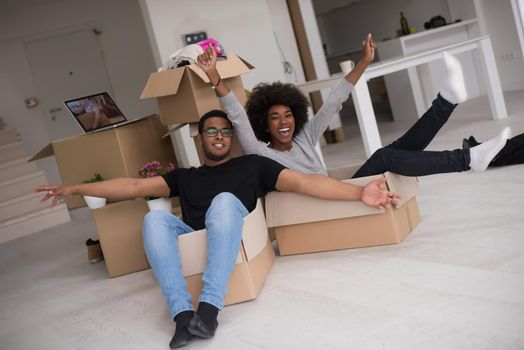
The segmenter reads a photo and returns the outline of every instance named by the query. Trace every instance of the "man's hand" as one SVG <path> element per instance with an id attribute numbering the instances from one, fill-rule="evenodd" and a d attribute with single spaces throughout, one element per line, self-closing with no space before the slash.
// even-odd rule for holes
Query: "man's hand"
<path id="1" fill-rule="evenodd" d="M 372 62 L 375 56 L 376 43 L 375 42 L 372 37 L 371 33 L 367 35 L 367 36 L 362 42 L 362 57 L 361 59 L 365 61 L 368 64 Z"/>
<path id="2" fill-rule="evenodd" d="M 35 188 L 34 192 L 46 192 L 45 196 L 41 198 L 40 202 L 44 202 L 53 197 L 50 208 L 54 208 L 60 201 L 61 203 L 62 198 L 71 196 L 73 194 L 69 186 L 51 185 L 42 185 Z"/>
<path id="3" fill-rule="evenodd" d="M 398 194 L 384 189 L 384 184 L 388 178 L 384 177 L 382 178 L 371 182 L 363 188 L 362 192 L 361 201 L 365 204 L 371 207 L 377 208 L 389 208 L 391 204 L 397 206 L 399 205 L 398 198 L 402 198 Z"/>

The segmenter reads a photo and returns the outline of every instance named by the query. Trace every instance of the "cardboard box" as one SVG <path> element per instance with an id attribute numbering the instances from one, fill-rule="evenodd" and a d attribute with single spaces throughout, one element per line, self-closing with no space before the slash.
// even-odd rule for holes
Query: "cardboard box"
<path id="1" fill-rule="evenodd" d="M 269 227 L 274 229 L 280 255 L 298 254 L 361 247 L 399 243 L 409 234 L 420 221 L 417 203 L 415 196 L 418 189 L 418 182 L 416 178 L 397 175 L 389 172 L 382 175 L 372 176 L 342 181 L 362 186 L 385 175 L 388 179 L 387 185 L 390 190 L 398 193 L 403 197 L 398 208 L 382 209 L 375 209 L 357 201 L 334 201 L 315 198 L 301 194 L 273 192 L 269 193 L 265 199 L 267 223 Z M 343 169 L 336 169 L 329 175 L 340 176 L 351 176 L 355 167 Z"/>
<path id="2" fill-rule="evenodd" d="M 149 268 L 143 247 L 143 242 L 141 234 L 144 216 L 148 211 L 147 202 L 141 198 L 136 200 L 113 203 L 106 206 L 92 211 L 93 218 L 96 225 L 109 276 L 115 277 Z M 272 266 L 275 256 L 271 245 L 269 241 L 263 207 L 259 199 L 256 209 L 244 218 L 244 223 L 241 247 L 229 283 L 228 292 L 225 298 L 226 305 L 254 299 L 258 294 Z M 196 304 L 202 287 L 202 274 L 207 263 L 207 230 L 201 230 L 179 236 L 178 241 L 184 275 L 188 289 L 193 296 L 193 300 Z"/>
<path id="3" fill-rule="evenodd" d="M 93 133 L 70 137 L 65 139 L 54 141 L 43 148 L 28 161 L 32 161 L 54 155 L 56 160 L 61 178 L 63 184 L 76 184 L 93 177 L 94 173 L 99 173 L 106 179 L 121 177 L 139 177 L 138 171 L 144 164 L 153 160 L 158 160 L 166 167 L 168 162 L 176 163 L 174 151 L 169 140 L 163 140 L 162 137 L 167 131 L 166 127 L 161 124 L 158 116 L 152 116 L 124 125 Z M 66 201 L 69 209 L 85 206 L 85 202 L 81 196 L 73 196 Z"/>
<path id="4" fill-rule="evenodd" d="M 235 266 L 232 272 L 228 285 L 228 290 L 224 302 L 228 305 L 255 299 L 258 295 L 269 273 L 275 258 L 274 252 L 268 237 L 268 233 L 262 204 L 259 198 L 256 209 L 245 217 L 242 238 L 242 242 Z M 207 263 L 207 230 L 202 230 L 180 236 L 178 241 L 182 262 L 184 275 L 188 289 L 192 296 L 194 305 L 197 305 L 202 286 L 202 274 Z"/>
<path id="5" fill-rule="evenodd" d="M 124 201 L 108 204 L 105 206 L 91 211 L 92 217 L 95 223 L 97 230 L 97 235 L 100 241 L 108 274 L 111 277 L 115 277 L 130 273 L 139 271 L 150 268 L 144 250 L 141 230 L 142 230 L 144 215 L 149 211 L 147 203 L 144 199 L 140 198 L 134 200 Z"/>
<path id="6" fill-rule="evenodd" d="M 203 114 L 214 109 L 222 109 L 214 90 L 211 87 L 210 82 L 206 75 L 197 65 L 193 64 L 161 72 L 151 73 L 140 97 L 142 99 L 156 97 L 162 123 L 166 125 L 197 122 Z M 228 55 L 228 59 L 221 61 L 217 61 L 217 69 L 222 79 L 235 94 L 243 105 L 246 101 L 246 96 L 240 76 L 250 71 L 254 67 L 233 53 Z"/>

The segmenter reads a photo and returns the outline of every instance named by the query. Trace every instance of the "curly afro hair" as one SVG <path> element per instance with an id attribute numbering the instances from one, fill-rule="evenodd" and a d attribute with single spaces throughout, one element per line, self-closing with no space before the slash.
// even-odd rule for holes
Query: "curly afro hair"
<path id="1" fill-rule="evenodd" d="M 267 118 L 270 107 L 276 105 L 281 105 L 288 106 L 291 110 L 293 114 L 295 122 L 295 134 L 299 133 L 308 120 L 308 109 L 309 103 L 306 97 L 297 87 L 292 84 L 277 82 L 272 83 L 261 83 L 255 86 L 246 104 L 246 111 L 250 122 L 256 136 L 259 140 L 267 143 L 271 141 L 271 136 L 268 130 Z"/>

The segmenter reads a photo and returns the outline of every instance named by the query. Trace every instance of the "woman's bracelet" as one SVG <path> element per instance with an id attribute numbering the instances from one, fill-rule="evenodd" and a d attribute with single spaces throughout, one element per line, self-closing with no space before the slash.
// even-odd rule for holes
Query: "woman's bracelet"
<path id="1" fill-rule="evenodd" d="M 211 87 L 214 89 L 216 89 L 216 87 L 220 84 L 221 80 L 221 78 L 220 75 L 217 83 L 213 85 L 212 83 Z"/>

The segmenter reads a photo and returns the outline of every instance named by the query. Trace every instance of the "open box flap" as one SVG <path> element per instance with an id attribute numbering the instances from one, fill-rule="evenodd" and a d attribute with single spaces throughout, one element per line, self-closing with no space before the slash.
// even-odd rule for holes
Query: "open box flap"
<path id="1" fill-rule="evenodd" d="M 29 162 L 41 159 L 54 155 L 53 145 L 50 143 L 48 144 L 29 159 L 28 162 Z"/>
<path id="2" fill-rule="evenodd" d="M 264 210 L 260 197 L 257 201 L 257 206 L 249 215 L 244 218 L 244 226 L 242 238 L 247 260 L 250 261 L 262 251 L 266 245 L 268 238 L 268 233 L 264 211 Z"/>
<path id="3" fill-rule="evenodd" d="M 201 230 L 178 236 L 178 244 L 182 265 L 182 272 L 184 277 L 202 273 L 207 265 L 207 230 Z M 248 261 L 252 259 L 262 251 L 266 245 L 268 237 L 262 204 L 260 199 L 258 199 L 256 208 L 244 218 L 244 223 L 242 237 L 242 242 Z M 242 254 L 239 251 L 235 264 L 242 263 Z"/>
<path id="4" fill-rule="evenodd" d="M 253 69 L 254 67 L 250 64 L 235 54 L 232 53 L 228 55 L 227 60 L 217 61 L 216 67 L 219 74 L 222 79 L 225 79 L 241 75 L 247 73 Z M 207 76 L 202 69 L 201 69 L 195 64 L 185 66 L 199 77 L 203 81 L 207 83 L 210 82 Z"/>
<path id="5" fill-rule="evenodd" d="M 329 178 L 330 177 L 339 180 L 349 179 L 359 170 L 362 165 L 361 162 L 360 164 L 348 165 L 341 166 L 333 168 L 328 168 L 327 170 Z"/>
<path id="6" fill-rule="evenodd" d="M 172 95 L 177 93 L 183 76 L 185 72 L 185 68 L 184 67 L 160 72 L 151 73 L 145 86 L 141 94 L 140 99 L 145 99 L 155 97 L 160 97 L 165 96 Z"/>
<path id="7" fill-rule="evenodd" d="M 388 179 L 387 183 L 389 190 L 399 194 L 403 197 L 399 201 L 399 207 L 402 206 L 415 196 L 419 189 L 418 180 L 416 177 L 412 177 L 402 176 L 391 172 L 387 172 L 386 175 Z"/>

